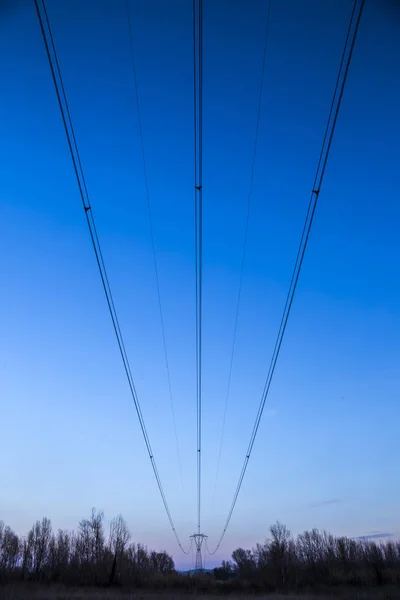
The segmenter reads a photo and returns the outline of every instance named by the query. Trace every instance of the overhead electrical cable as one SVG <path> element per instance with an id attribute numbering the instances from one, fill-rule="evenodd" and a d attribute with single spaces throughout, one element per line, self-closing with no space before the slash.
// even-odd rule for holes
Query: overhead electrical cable
<path id="1" fill-rule="evenodd" d="M 132 26 L 130 10 L 130 1 L 126 0 L 126 9 L 128 24 L 130 47 L 131 62 L 137 112 L 142 160 L 144 176 L 145 190 L 147 203 L 149 223 L 154 269 L 156 281 L 158 304 L 163 344 L 165 365 L 166 367 L 170 405 L 172 416 L 178 462 L 182 491 L 184 490 L 182 466 L 176 421 L 176 417 L 172 389 L 167 347 L 164 320 L 164 315 L 162 305 L 159 278 L 158 264 L 156 254 L 153 222 L 149 189 L 147 165 L 145 153 L 142 122 L 139 99 L 133 38 Z"/>
<path id="2" fill-rule="evenodd" d="M 51 28 L 44 0 L 34 0 L 43 39 L 64 127 L 73 166 L 95 256 L 106 298 L 108 308 L 112 322 L 128 383 L 139 421 L 140 426 L 157 484 L 170 525 L 181 550 L 187 554 L 181 543 L 174 524 L 164 491 L 147 431 L 136 390 L 115 306 L 95 224 L 94 216 L 89 197 L 68 104 Z"/>
<path id="3" fill-rule="evenodd" d="M 215 554 L 219 548 L 229 525 L 245 475 L 256 437 L 271 384 L 291 309 L 314 217 L 324 176 L 343 95 L 364 5 L 366 0 L 355 0 L 352 11 L 333 96 L 313 186 L 300 242 L 283 313 L 264 388 L 250 440 L 238 482 L 224 527 L 215 549 L 209 554 Z"/>
<path id="4" fill-rule="evenodd" d="M 195 214 L 195 259 L 196 281 L 195 285 L 196 297 L 196 390 L 197 412 L 197 528 L 200 535 L 201 523 L 201 468 L 202 434 L 202 277 L 203 245 L 202 238 L 203 234 L 202 227 L 202 177 L 203 163 L 202 136 L 203 132 L 202 115 L 202 60 L 203 56 L 202 43 L 202 0 L 193 0 L 193 62 L 194 84 L 194 192 Z"/>
<path id="5" fill-rule="evenodd" d="M 271 5 L 271 0 L 268 5 L 264 40 L 263 55 L 261 73 L 261 80 L 258 98 L 258 105 L 256 121 L 255 139 L 253 148 L 249 190 L 247 200 L 247 209 L 243 247 L 240 270 L 238 294 L 236 304 L 232 345 L 228 375 L 227 391 L 226 392 L 220 443 L 217 461 L 216 476 L 213 497 L 215 501 L 216 492 L 219 475 L 221 458 L 224 438 L 228 404 L 230 395 L 233 366 L 236 343 L 237 330 L 242 290 L 246 250 L 247 246 L 248 233 L 252 200 L 254 178 L 258 141 L 262 101 L 267 50 Z"/>

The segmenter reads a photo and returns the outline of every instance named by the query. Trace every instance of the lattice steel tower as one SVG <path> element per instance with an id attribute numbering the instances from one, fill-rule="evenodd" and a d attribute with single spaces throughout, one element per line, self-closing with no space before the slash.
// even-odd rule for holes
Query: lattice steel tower
<path id="1" fill-rule="evenodd" d="M 202 551 L 202 546 L 208 536 L 203 534 L 194 534 L 190 537 L 194 542 L 196 548 L 195 571 L 198 572 L 202 572 L 203 570 Z"/>

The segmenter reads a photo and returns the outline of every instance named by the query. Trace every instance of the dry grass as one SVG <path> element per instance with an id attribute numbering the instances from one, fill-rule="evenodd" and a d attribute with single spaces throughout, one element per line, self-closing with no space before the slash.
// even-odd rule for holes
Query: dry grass
<path id="1" fill-rule="evenodd" d="M 141 590 L 132 590 L 84 588 L 65 588 L 61 586 L 17 585 L 0 586 L 0 600 L 182 600 L 186 597 L 200 597 L 206 600 L 222 600 L 223 595 L 177 592 L 167 590 L 156 592 Z M 227 600 L 252 600 L 256 598 L 260 600 L 384 600 L 400 600 L 400 588 L 394 587 L 384 587 L 382 588 L 366 588 L 359 590 L 343 589 L 339 591 L 316 594 L 315 592 L 298 594 L 274 594 L 276 593 L 254 595 L 244 594 L 230 594 Z"/>

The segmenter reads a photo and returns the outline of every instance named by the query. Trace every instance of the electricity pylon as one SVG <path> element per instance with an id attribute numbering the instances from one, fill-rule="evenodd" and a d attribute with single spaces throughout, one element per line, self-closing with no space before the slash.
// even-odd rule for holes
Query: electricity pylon
<path id="1" fill-rule="evenodd" d="M 195 571 L 196 573 L 200 573 L 203 571 L 202 550 L 202 546 L 204 542 L 208 536 L 204 534 L 198 534 L 194 534 L 190 537 L 194 542 L 196 548 Z"/>

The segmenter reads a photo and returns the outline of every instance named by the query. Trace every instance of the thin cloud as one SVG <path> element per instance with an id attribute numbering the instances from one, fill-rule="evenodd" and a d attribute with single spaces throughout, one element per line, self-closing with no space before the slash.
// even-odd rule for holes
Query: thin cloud
<path id="1" fill-rule="evenodd" d="M 386 539 L 391 538 L 395 535 L 394 534 L 390 532 L 383 532 L 377 531 L 377 532 L 366 534 L 362 536 L 359 536 L 354 539 L 361 540 L 367 540 L 382 539 Z"/>
<path id="2" fill-rule="evenodd" d="M 310 503 L 310 506 L 314 508 L 317 507 L 330 505 L 334 504 L 338 504 L 343 502 L 343 499 L 339 498 L 334 498 L 332 499 L 328 499 L 320 501 L 315 501 L 317 502 Z"/>

